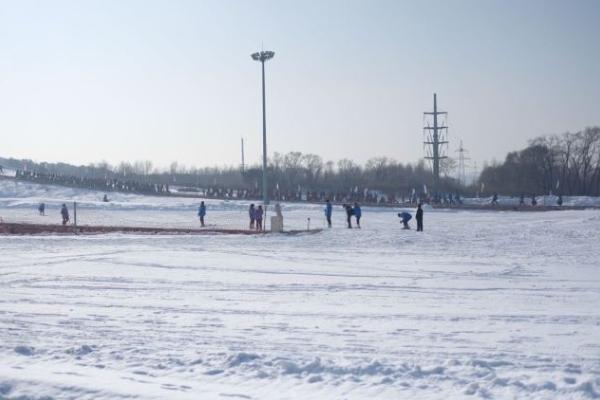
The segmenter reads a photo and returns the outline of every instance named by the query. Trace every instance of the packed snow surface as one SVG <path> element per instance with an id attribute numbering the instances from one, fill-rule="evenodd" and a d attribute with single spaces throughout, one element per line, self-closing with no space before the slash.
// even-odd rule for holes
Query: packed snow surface
<path id="1" fill-rule="evenodd" d="M 363 208 L 362 229 L 345 229 L 342 208 L 335 206 L 334 227 L 317 234 L 283 235 L 146 236 L 131 235 L 0 237 L 0 399 L 457 399 L 468 398 L 527 399 L 600 399 L 600 214 L 599 210 L 537 212 L 425 211 L 425 233 L 401 230 L 396 209 Z M 6 221 L 57 223 L 59 204 L 77 201 L 80 223 L 197 227 L 196 200 L 112 194 L 111 203 L 101 203 L 102 193 L 0 180 L 0 216 Z M 216 226 L 246 227 L 247 202 L 208 201 L 207 222 Z M 283 204 L 286 228 L 320 227 L 324 226 L 322 205 Z M 47 202 L 47 217 L 36 215 L 39 201 Z"/>

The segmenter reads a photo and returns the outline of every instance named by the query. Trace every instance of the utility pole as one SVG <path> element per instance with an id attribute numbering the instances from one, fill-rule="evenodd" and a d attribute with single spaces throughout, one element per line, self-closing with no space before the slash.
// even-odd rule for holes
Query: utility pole
<path id="1" fill-rule="evenodd" d="M 253 53 L 251 56 L 253 60 L 261 62 L 262 68 L 262 100 L 263 122 L 263 169 L 262 184 L 263 204 L 266 206 L 269 202 L 268 196 L 267 181 L 267 152 L 266 129 L 266 112 L 265 89 L 265 62 L 274 57 L 275 52 L 271 51 L 260 51 L 262 52 Z"/>
<path id="2" fill-rule="evenodd" d="M 244 150 L 244 140 L 242 136 L 241 141 L 241 172 L 244 173 L 245 171 L 245 167 Z"/>
<path id="3" fill-rule="evenodd" d="M 458 157 L 458 178 L 459 184 L 466 186 L 466 161 L 471 159 L 465 155 L 469 153 L 463 146 L 462 140 L 460 140 L 460 147 L 455 151 L 459 154 Z"/>
<path id="4" fill-rule="evenodd" d="M 424 118 L 426 126 L 423 127 L 425 139 L 424 143 L 426 150 L 426 159 L 432 160 L 432 166 L 434 178 L 434 195 L 438 195 L 440 188 L 440 160 L 447 158 L 444 154 L 444 146 L 448 144 L 447 137 L 447 128 L 445 121 L 441 121 L 438 117 L 447 118 L 447 112 L 438 111 L 437 106 L 437 96 L 434 92 L 433 112 L 424 112 Z M 433 126 L 430 125 L 432 121 Z"/>

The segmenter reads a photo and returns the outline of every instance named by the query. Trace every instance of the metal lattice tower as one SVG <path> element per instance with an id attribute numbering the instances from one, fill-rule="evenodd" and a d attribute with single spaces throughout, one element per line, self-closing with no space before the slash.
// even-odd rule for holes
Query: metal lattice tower
<path id="1" fill-rule="evenodd" d="M 458 154 L 458 180 L 460 185 L 466 185 L 466 161 L 471 159 L 465 155 L 469 153 L 463 146 L 462 140 L 460 140 L 460 144 L 458 149 L 456 151 Z"/>
<path id="2" fill-rule="evenodd" d="M 433 112 L 424 112 L 424 134 L 425 138 L 424 145 L 426 150 L 426 154 L 425 158 L 431 160 L 434 178 L 434 194 L 440 190 L 440 160 L 447 158 L 444 152 L 445 148 L 448 143 L 447 138 L 447 123 L 446 125 L 447 112 L 438 111 L 437 106 L 437 96 L 434 92 Z"/>

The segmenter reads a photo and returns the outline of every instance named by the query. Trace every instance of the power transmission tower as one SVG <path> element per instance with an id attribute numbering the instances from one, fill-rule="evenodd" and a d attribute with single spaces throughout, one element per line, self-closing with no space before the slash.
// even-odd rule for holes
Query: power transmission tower
<path id="1" fill-rule="evenodd" d="M 444 153 L 445 148 L 448 143 L 447 138 L 447 127 L 445 119 L 447 118 L 447 112 L 438 111 L 437 106 L 437 97 L 434 92 L 433 112 L 424 112 L 424 133 L 425 139 L 424 144 L 426 151 L 426 159 L 431 159 L 434 178 L 434 193 L 438 193 L 440 189 L 440 160 L 447 158 Z"/>
<path id="2" fill-rule="evenodd" d="M 466 185 L 466 162 L 471 159 L 465 155 L 469 153 L 463 146 L 462 140 L 460 140 L 459 150 L 458 148 L 456 151 L 458 154 L 458 180 L 460 185 Z"/>

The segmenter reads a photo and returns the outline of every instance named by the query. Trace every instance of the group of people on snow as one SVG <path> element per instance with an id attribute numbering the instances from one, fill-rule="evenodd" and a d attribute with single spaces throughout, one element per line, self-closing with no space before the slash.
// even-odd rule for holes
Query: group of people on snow
<path id="1" fill-rule="evenodd" d="M 264 228 L 263 222 L 264 210 L 262 205 L 255 206 L 252 202 L 249 207 L 248 213 L 249 219 L 249 229 L 263 232 Z M 355 216 L 356 227 L 360 229 L 360 222 L 362 215 L 362 210 L 359 203 L 355 202 L 353 206 L 349 204 L 344 204 L 341 206 L 345 209 L 347 226 L 350 230 L 352 227 L 352 217 Z M 330 200 L 327 198 L 324 211 L 328 227 L 332 228 L 332 222 L 333 206 Z M 423 210 L 419 202 L 416 214 L 417 224 L 417 231 L 423 231 Z M 198 215 L 202 227 L 205 227 L 204 217 L 206 216 L 206 207 L 203 200 L 198 209 Z M 412 217 L 411 213 L 404 212 L 397 215 L 402 218 L 404 229 L 410 229 L 408 222 Z"/>
<path id="2" fill-rule="evenodd" d="M 360 230 L 360 220 L 362 216 L 362 210 L 358 202 L 355 202 L 353 206 L 349 204 L 344 204 L 341 206 L 345 209 L 347 226 L 350 230 L 352 227 L 352 216 L 354 216 L 356 220 L 356 225 Z M 333 207 L 329 199 L 327 198 L 324 211 L 328 227 L 332 228 L 332 221 Z M 416 210 L 417 231 L 423 231 L 423 210 L 420 202 Z M 412 215 L 407 212 L 402 212 L 397 215 L 401 218 L 401 222 L 403 225 L 403 229 L 410 229 L 408 222 L 412 219 Z"/>
<path id="3" fill-rule="evenodd" d="M 264 211 L 262 205 L 255 206 L 254 204 L 250 204 L 248 214 L 249 212 L 249 221 L 250 219 L 249 227 L 251 230 L 254 229 L 257 231 L 264 231 L 263 223 L 263 219 Z"/>
<path id="4" fill-rule="evenodd" d="M 65 226 L 70 220 L 70 218 L 68 208 L 64 202 L 61 207 L 60 212 L 62 219 L 62 225 Z M 40 202 L 37 209 L 40 216 L 45 216 L 46 206 L 45 202 Z M 110 201 L 105 193 L 102 200 L 104 202 L 108 202 Z"/>
<path id="5" fill-rule="evenodd" d="M 69 212 L 67 207 L 65 203 L 63 203 L 61 207 L 60 212 L 62 219 L 62 225 L 64 226 L 70 221 Z M 40 216 L 45 216 L 46 204 L 43 202 L 39 203 L 39 204 L 37 209 Z"/>
<path id="6" fill-rule="evenodd" d="M 264 228 L 263 222 L 264 210 L 262 205 L 255 206 L 254 204 L 250 204 L 248 212 L 249 218 L 249 229 L 263 232 Z M 347 226 L 350 230 L 352 227 L 352 217 L 355 216 L 356 227 L 360 229 L 360 222 L 362 215 L 362 209 L 358 202 L 355 202 L 354 205 L 344 204 L 341 206 L 345 209 Z M 333 206 L 330 200 L 327 198 L 324 211 L 328 227 L 332 228 L 332 222 Z M 204 201 L 201 201 L 197 213 L 200 221 L 201 227 L 205 227 L 205 217 L 207 213 L 207 209 Z M 417 231 L 423 231 L 423 210 L 421 204 L 419 203 L 416 211 Z M 404 229 L 410 229 L 408 222 L 412 219 L 412 215 L 405 211 L 398 214 Z M 62 219 L 62 225 L 64 226 L 68 224 L 70 220 L 69 211 L 66 205 L 63 202 L 60 212 Z M 46 204 L 42 202 L 38 207 L 38 211 L 40 215 L 45 215 Z M 102 201 L 107 201 L 106 196 Z"/>
<path id="7" fill-rule="evenodd" d="M 263 231 L 264 227 L 263 222 L 264 210 L 262 205 L 255 206 L 254 204 L 250 204 L 248 212 L 249 220 L 249 229 L 259 231 Z M 201 227 L 205 227 L 205 218 L 207 211 L 204 201 L 201 201 L 200 205 L 199 205 L 197 214 L 200 221 Z"/>
<path id="8" fill-rule="evenodd" d="M 347 218 L 347 226 L 350 230 L 352 227 L 352 216 L 356 217 L 356 224 L 359 229 L 360 227 L 360 219 L 362 215 L 362 211 L 360 205 L 356 201 L 352 207 L 350 204 L 343 204 L 342 206 L 345 210 Z M 332 219 L 333 207 L 329 199 L 326 199 L 326 203 L 324 211 L 327 223 L 329 228 L 333 227 L 332 226 Z"/>
<path id="9" fill-rule="evenodd" d="M 417 227 L 417 231 L 422 232 L 423 230 L 423 212 L 422 205 L 419 203 L 417 207 L 416 215 Z M 412 214 L 408 212 L 405 211 L 398 214 L 398 218 L 399 216 L 403 225 L 403 229 L 410 229 L 410 227 L 408 223 L 412 218 Z"/>
<path id="10" fill-rule="evenodd" d="M 362 211 L 360 206 L 356 201 L 353 206 L 349 204 L 343 204 L 343 208 L 344 208 L 346 212 L 347 222 L 347 226 L 350 230 L 352 227 L 352 216 L 354 216 L 356 220 L 356 225 L 360 230 L 360 219 L 362 215 Z"/>

